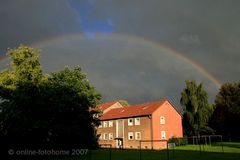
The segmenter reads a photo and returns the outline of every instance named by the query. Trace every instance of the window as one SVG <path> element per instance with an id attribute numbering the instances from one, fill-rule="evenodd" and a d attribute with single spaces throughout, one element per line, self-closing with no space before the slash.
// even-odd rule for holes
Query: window
<path id="1" fill-rule="evenodd" d="M 100 122 L 99 128 L 102 128 L 102 122 Z"/>
<path id="2" fill-rule="evenodd" d="M 166 139 L 166 132 L 165 131 L 161 131 L 161 139 Z"/>
<path id="3" fill-rule="evenodd" d="M 135 132 L 135 139 L 137 140 L 141 140 L 141 132 Z"/>
<path id="4" fill-rule="evenodd" d="M 104 133 L 103 138 L 104 140 L 108 140 L 108 134 L 106 133 Z"/>
<path id="5" fill-rule="evenodd" d="M 113 121 L 109 121 L 109 127 L 112 127 L 113 125 Z"/>
<path id="6" fill-rule="evenodd" d="M 160 118 L 160 124 L 165 124 L 165 118 L 166 117 L 162 116 Z"/>
<path id="7" fill-rule="evenodd" d="M 107 121 L 105 121 L 104 120 L 103 125 L 104 128 L 108 127 L 108 125 Z"/>
<path id="8" fill-rule="evenodd" d="M 128 119 L 128 126 L 133 126 L 133 118 L 129 118 L 131 119 Z"/>
<path id="9" fill-rule="evenodd" d="M 135 118 L 135 125 L 140 125 L 140 118 Z"/>
<path id="10" fill-rule="evenodd" d="M 109 133 L 109 140 L 113 140 L 113 133 Z"/>
<path id="11" fill-rule="evenodd" d="M 128 138 L 129 140 L 133 140 L 134 139 L 133 132 L 128 132 Z"/>
<path id="12" fill-rule="evenodd" d="M 93 114 L 93 118 L 99 118 L 99 114 L 95 113 L 97 114 Z"/>

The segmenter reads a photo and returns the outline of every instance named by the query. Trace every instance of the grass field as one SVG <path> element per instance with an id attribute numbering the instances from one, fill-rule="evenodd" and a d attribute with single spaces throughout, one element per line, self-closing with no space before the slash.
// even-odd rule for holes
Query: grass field
<path id="1" fill-rule="evenodd" d="M 168 156 L 170 160 L 240 160 L 240 143 L 223 143 L 223 151 L 221 145 L 204 146 L 201 146 L 201 152 L 200 150 L 200 146 L 194 145 L 188 145 L 184 146 L 176 147 L 173 149 L 169 149 L 168 153 L 167 150 L 155 151 L 157 150 L 142 150 L 141 153 L 141 160 L 168 160 Z M 140 151 L 138 150 L 122 150 L 112 149 L 110 155 L 110 150 L 108 149 L 100 149 L 96 150 L 88 151 L 88 155 L 80 157 L 67 157 L 62 160 L 118 160 L 140 160 Z"/>

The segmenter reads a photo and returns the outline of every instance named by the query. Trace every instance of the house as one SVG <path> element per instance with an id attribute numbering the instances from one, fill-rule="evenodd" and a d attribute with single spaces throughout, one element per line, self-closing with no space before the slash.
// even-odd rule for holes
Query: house
<path id="1" fill-rule="evenodd" d="M 110 102 L 102 104 L 96 107 L 101 110 L 103 114 L 100 116 L 101 124 L 98 128 L 96 132 L 100 135 L 99 140 L 99 144 L 102 145 L 111 144 L 113 148 L 133 148 L 138 149 L 141 144 L 141 148 L 150 149 L 161 149 L 166 148 L 168 139 L 174 137 L 183 137 L 182 124 L 182 118 L 180 114 L 168 100 L 164 100 L 156 102 L 150 102 L 142 104 L 132 106 L 124 107 L 117 101 Z M 142 141 L 140 145 L 140 140 Z"/>
<path id="2" fill-rule="evenodd" d="M 109 111 L 113 109 L 119 108 L 123 108 L 123 107 L 120 102 L 116 101 L 110 101 L 112 102 L 108 102 L 103 104 L 98 105 L 97 108 L 98 110 L 102 111 L 102 114 L 104 114 Z"/>

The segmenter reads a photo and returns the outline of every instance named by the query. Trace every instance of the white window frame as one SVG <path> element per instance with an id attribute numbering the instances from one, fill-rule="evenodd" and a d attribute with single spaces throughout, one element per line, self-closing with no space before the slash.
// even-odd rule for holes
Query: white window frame
<path id="1" fill-rule="evenodd" d="M 94 113 L 96 114 L 93 114 L 93 118 L 99 118 L 99 114 L 98 113 Z"/>
<path id="2" fill-rule="evenodd" d="M 140 125 L 140 118 L 141 117 L 137 118 L 134 119 L 135 125 Z"/>
<path id="3" fill-rule="evenodd" d="M 128 132 L 128 140 L 134 140 L 134 133 L 132 132 Z M 129 137 L 133 136 L 132 137 L 132 138 Z"/>
<path id="4" fill-rule="evenodd" d="M 128 126 L 133 126 L 134 121 L 133 118 L 129 118 L 128 121 Z M 130 122 L 131 121 L 133 122 Z"/>
<path id="5" fill-rule="evenodd" d="M 113 140 L 113 133 L 109 133 L 108 138 L 110 139 L 108 140 Z"/>
<path id="6" fill-rule="evenodd" d="M 135 132 L 135 140 L 141 140 L 141 132 Z M 138 139 L 138 135 L 139 133 L 139 137 Z"/>
<path id="7" fill-rule="evenodd" d="M 103 136 L 103 140 L 108 140 L 108 133 L 104 133 Z"/>
<path id="8" fill-rule="evenodd" d="M 160 118 L 160 124 L 165 124 L 165 118 L 166 117 L 162 116 Z"/>
<path id="9" fill-rule="evenodd" d="M 101 121 L 98 127 L 98 128 L 102 128 L 102 123 Z"/>
<path id="10" fill-rule="evenodd" d="M 161 131 L 161 139 L 165 140 L 166 138 L 166 131 Z"/>
<path id="11" fill-rule="evenodd" d="M 109 121 L 108 125 L 109 127 L 113 127 L 113 121 Z"/>
<path id="12" fill-rule="evenodd" d="M 108 127 L 108 123 L 109 122 L 105 121 L 104 120 L 103 125 L 104 128 Z"/>

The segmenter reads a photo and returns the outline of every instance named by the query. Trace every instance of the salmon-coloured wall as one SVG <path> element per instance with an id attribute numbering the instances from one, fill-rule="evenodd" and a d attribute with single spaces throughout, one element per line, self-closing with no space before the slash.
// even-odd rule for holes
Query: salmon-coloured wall
<path id="1" fill-rule="evenodd" d="M 153 139 L 156 140 L 160 140 L 161 138 L 161 131 L 165 131 L 166 133 L 166 140 L 173 137 L 183 137 L 182 122 L 182 117 L 168 101 L 165 101 L 165 103 L 155 111 L 154 112 L 152 115 Z M 160 117 L 163 116 L 165 117 L 165 124 L 160 124 Z"/>

